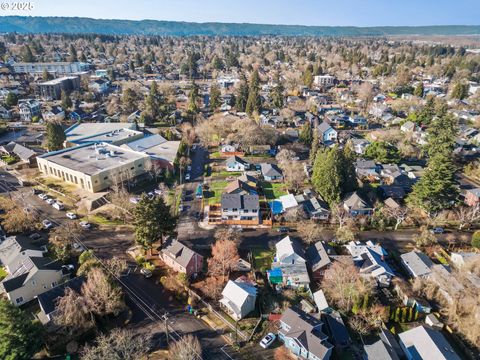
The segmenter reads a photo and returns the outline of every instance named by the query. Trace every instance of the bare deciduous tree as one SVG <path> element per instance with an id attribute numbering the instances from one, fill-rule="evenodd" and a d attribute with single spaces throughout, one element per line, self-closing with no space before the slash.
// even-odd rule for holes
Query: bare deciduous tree
<path id="1" fill-rule="evenodd" d="M 408 210 L 407 208 L 402 206 L 394 207 L 385 206 L 382 208 L 382 212 L 388 217 L 395 219 L 395 226 L 394 228 L 396 231 L 401 224 L 406 218 L 408 214 Z"/>
<path id="2" fill-rule="evenodd" d="M 83 297 L 72 289 L 67 287 L 63 296 L 58 299 L 56 305 L 56 312 L 54 318 L 54 323 L 67 329 L 70 334 L 80 334 L 94 326 L 94 320 Z"/>
<path id="3" fill-rule="evenodd" d="M 149 336 L 141 335 L 135 335 L 130 331 L 122 329 L 114 329 L 109 335 L 100 335 L 96 340 L 96 344 L 93 346 L 87 346 L 83 349 L 81 359 L 84 360 L 102 360 L 109 359 L 136 360 L 144 358 L 148 353 L 151 340 Z"/>
<path id="4" fill-rule="evenodd" d="M 213 275 L 217 276 L 221 275 L 225 281 L 225 277 L 229 272 L 237 263 L 239 259 L 238 251 L 235 242 L 228 239 L 218 239 L 212 247 L 212 257 L 208 261 L 209 272 Z"/>
<path id="5" fill-rule="evenodd" d="M 476 204 L 473 206 L 460 206 L 456 209 L 455 214 L 459 222 L 459 230 L 461 230 L 466 227 L 468 228 L 472 224 L 480 220 L 480 204 Z"/>
<path id="6" fill-rule="evenodd" d="M 182 338 L 174 343 L 169 350 L 170 358 L 174 360 L 200 360 L 202 357 L 202 350 L 201 345 L 197 337 L 190 334 L 182 336 Z"/>
<path id="7" fill-rule="evenodd" d="M 85 299 L 85 301 L 91 312 L 99 316 L 103 316 L 111 314 L 117 315 L 125 306 L 122 299 L 122 290 L 112 282 L 112 281 L 104 272 L 101 268 L 95 267 L 89 271 L 87 280 L 83 285 L 81 291 Z"/>
<path id="8" fill-rule="evenodd" d="M 305 242 L 309 244 L 314 243 L 323 239 L 323 234 L 324 232 L 322 227 L 316 222 L 311 220 L 299 222 L 297 226 L 297 230 L 300 236 Z"/>

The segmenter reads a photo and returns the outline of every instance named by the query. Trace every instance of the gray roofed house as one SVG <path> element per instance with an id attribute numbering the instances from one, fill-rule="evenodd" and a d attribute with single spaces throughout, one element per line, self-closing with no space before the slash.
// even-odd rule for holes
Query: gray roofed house
<path id="1" fill-rule="evenodd" d="M 408 360 L 415 360 L 419 359 L 426 360 L 460 360 L 460 358 L 452 347 L 445 338 L 440 331 L 432 329 L 426 326 L 419 326 L 399 334 L 400 345 Z"/>
<path id="2" fill-rule="evenodd" d="M 279 338 L 292 353 L 304 359 L 312 359 L 329 360 L 332 353 L 333 347 L 327 340 L 328 336 L 322 332 L 323 322 L 320 320 L 298 309 L 288 308 L 283 314 L 280 320 Z"/>
<path id="3" fill-rule="evenodd" d="M 250 168 L 250 164 L 248 162 L 237 156 L 230 156 L 225 162 L 226 170 L 232 172 L 245 171 L 249 169 Z"/>
<path id="4" fill-rule="evenodd" d="M 10 236 L 5 239 L 0 245 L 0 265 L 4 266 L 8 272 L 12 272 L 15 267 L 15 263 L 17 263 L 25 258 L 30 257 L 28 256 L 41 257 L 46 252 L 45 248 L 33 243 L 31 239 L 23 236 L 18 235 L 16 236 Z"/>
<path id="5" fill-rule="evenodd" d="M 318 130 L 320 140 L 325 144 L 333 142 L 337 140 L 337 131 L 333 129 L 330 125 L 324 121 L 322 123 L 317 126 L 317 132 Z"/>
<path id="6" fill-rule="evenodd" d="M 248 184 L 238 179 L 231 182 L 225 187 L 224 192 L 227 194 L 239 194 L 243 195 L 256 194 L 256 190 Z"/>
<path id="7" fill-rule="evenodd" d="M 37 316 L 44 326 L 51 321 L 55 315 L 56 311 L 56 302 L 59 298 L 64 296 L 66 288 L 69 288 L 79 293 L 86 279 L 83 275 L 72 279 L 45 292 L 37 296 L 37 298 L 40 307 L 40 311 Z"/>
<path id="8" fill-rule="evenodd" d="M 321 318 L 325 320 L 326 328 L 330 340 L 333 344 L 337 352 L 340 352 L 345 349 L 349 347 L 351 343 L 351 339 L 348 332 L 340 313 L 336 311 L 332 311 L 331 313 L 324 313 Z"/>
<path id="9" fill-rule="evenodd" d="M 370 345 L 364 345 L 365 354 L 364 357 L 365 360 L 399 360 L 403 353 L 397 341 L 394 336 L 388 329 L 382 328 L 380 334 L 380 339 L 374 343 Z"/>
<path id="10" fill-rule="evenodd" d="M 12 155 L 17 157 L 22 161 L 27 163 L 31 165 L 35 165 L 36 164 L 36 160 L 35 159 L 38 153 L 22 145 L 15 142 L 9 142 L 9 143 L 1 147 L 1 150 L 10 155 Z"/>
<path id="11" fill-rule="evenodd" d="M 261 163 L 260 166 L 262 175 L 266 181 L 281 181 L 283 178 L 283 174 L 281 170 L 279 169 L 277 165 L 268 163 Z"/>
<path id="12" fill-rule="evenodd" d="M 303 201 L 303 206 L 306 212 L 310 218 L 320 220 L 328 220 L 330 215 L 330 211 L 327 203 L 320 198 L 316 197 L 312 197 Z"/>
<path id="13" fill-rule="evenodd" d="M 371 215 L 374 209 L 370 204 L 359 196 L 357 192 L 353 192 L 346 195 L 343 201 L 344 208 L 348 211 L 351 216 L 364 215 Z"/>
<path id="14" fill-rule="evenodd" d="M 15 305 L 18 306 L 33 300 L 34 298 L 48 289 L 57 286 L 63 279 L 64 275 L 60 263 L 49 258 L 33 256 L 29 256 L 21 259 L 21 261 L 10 267 L 13 271 L 9 271 L 9 275 L 0 282 L 0 294 L 4 293 L 9 300 Z"/>
<path id="15" fill-rule="evenodd" d="M 203 257 L 183 244 L 176 240 L 168 239 L 164 243 L 160 251 L 159 257 L 163 260 L 163 262 L 177 272 L 184 273 L 188 276 L 191 276 L 200 272 L 203 270 Z"/>
<path id="16" fill-rule="evenodd" d="M 404 266 L 411 276 L 415 277 L 426 277 L 431 274 L 432 270 L 433 263 L 427 255 L 421 252 L 411 251 L 412 252 L 405 253 L 400 256 L 403 267 Z"/>
<path id="17" fill-rule="evenodd" d="M 373 160 L 357 159 L 355 163 L 355 170 L 358 177 L 366 177 L 378 179 L 379 178 L 379 174 L 378 172 L 379 168 L 378 166 Z"/>
<path id="18" fill-rule="evenodd" d="M 221 197 L 221 204 L 222 220 L 231 221 L 253 221 L 259 224 L 260 218 L 260 209 L 259 199 L 258 195 L 243 195 L 238 193 L 236 194 L 228 194 L 224 193 Z"/>
<path id="19" fill-rule="evenodd" d="M 330 255 L 336 255 L 336 254 L 333 248 L 329 246 L 325 241 L 319 241 L 314 244 L 310 245 L 307 249 L 306 254 L 308 264 L 311 269 L 313 278 L 316 280 L 321 280 L 323 277 L 325 271 L 331 263 Z"/>

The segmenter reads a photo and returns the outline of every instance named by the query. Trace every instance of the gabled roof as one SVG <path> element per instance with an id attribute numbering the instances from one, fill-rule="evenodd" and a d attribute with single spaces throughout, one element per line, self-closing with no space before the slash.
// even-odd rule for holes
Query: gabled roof
<path id="1" fill-rule="evenodd" d="M 410 353 L 419 358 L 427 360 L 460 360 L 460 358 L 455 351 L 442 334 L 441 332 L 432 329 L 426 326 L 419 326 L 399 334 L 399 337 L 404 346 Z"/>
<path id="2" fill-rule="evenodd" d="M 344 203 L 350 210 L 368 210 L 373 209 L 371 205 L 366 201 L 359 196 L 357 192 L 353 192 L 353 193 L 348 194 L 345 196 Z"/>
<path id="3" fill-rule="evenodd" d="M 224 191 L 226 194 L 230 194 L 237 191 L 241 190 L 243 195 L 252 194 L 256 194 L 256 193 L 255 189 L 246 183 L 238 179 L 231 182 L 225 187 Z"/>
<path id="4" fill-rule="evenodd" d="M 237 156 L 230 156 L 225 162 L 226 165 L 234 164 L 235 163 L 239 163 L 246 166 L 247 164 L 248 166 L 248 162 Z"/>
<path id="5" fill-rule="evenodd" d="M 427 275 L 431 273 L 431 268 L 433 265 L 433 263 L 427 255 L 421 252 L 411 251 L 412 252 L 405 253 L 400 256 L 403 262 L 409 269 L 412 272 L 413 276 L 418 277 Z"/>
<path id="6" fill-rule="evenodd" d="M 323 268 L 331 263 L 329 255 L 330 254 L 334 255 L 335 253 L 331 247 L 323 241 L 319 241 L 309 246 L 306 252 L 307 259 L 312 271 L 315 271 Z"/>
<path id="7" fill-rule="evenodd" d="M 64 296 L 66 288 L 70 288 L 78 293 L 86 279 L 82 276 L 76 277 L 63 284 L 57 286 L 37 296 L 39 304 L 43 311 L 46 315 L 50 314 L 55 311 L 56 306 L 56 302 L 60 297 Z"/>
<path id="8" fill-rule="evenodd" d="M 277 165 L 268 163 L 262 163 L 260 164 L 261 168 L 261 171 L 263 176 L 269 176 L 267 177 L 278 176 L 282 176 L 282 172 L 278 167 Z"/>
<path id="9" fill-rule="evenodd" d="M 240 310 L 242 304 L 246 301 L 249 296 L 256 297 L 257 289 L 253 286 L 245 282 L 242 282 L 229 280 L 226 285 L 222 292 L 222 296 L 228 299 L 231 303 L 235 304 Z"/>
<path id="10" fill-rule="evenodd" d="M 322 135 L 328 131 L 333 129 L 329 124 L 324 121 L 320 124 L 319 124 L 317 128 L 320 134 Z"/>
<path id="11" fill-rule="evenodd" d="M 164 255 L 168 256 L 174 260 L 178 264 L 185 268 L 187 267 L 191 260 L 197 253 L 192 250 L 183 244 L 176 240 L 168 239 L 164 244 L 161 251 Z"/>
<path id="12" fill-rule="evenodd" d="M 277 243 L 276 244 L 276 253 L 277 261 L 280 261 L 289 256 L 293 254 L 297 254 L 300 258 L 304 259 L 305 256 L 302 248 L 299 242 L 290 238 L 290 236 L 287 236 Z"/>
<path id="13" fill-rule="evenodd" d="M 27 250 L 42 251 L 41 247 L 32 243 L 32 241 L 28 238 L 20 236 L 8 236 L 0 245 L 0 264 L 4 265 L 8 265 L 22 252 Z"/>

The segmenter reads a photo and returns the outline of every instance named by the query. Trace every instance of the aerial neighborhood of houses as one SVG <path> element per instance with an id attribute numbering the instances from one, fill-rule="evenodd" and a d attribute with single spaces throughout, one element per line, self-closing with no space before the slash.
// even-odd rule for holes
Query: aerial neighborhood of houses
<path id="1" fill-rule="evenodd" d="M 0 327 L 14 317 L 43 331 L 42 342 L 30 347 L 50 358 L 81 358 L 115 335 L 142 342 L 135 358 L 142 359 L 149 353 L 163 353 L 158 359 L 171 359 L 182 348 L 194 351 L 194 356 L 177 359 L 315 359 L 427 360 L 478 359 L 480 348 L 480 101 L 480 63 L 478 38 L 424 40 L 396 38 L 298 38 L 266 36 L 255 38 L 37 34 L 0 33 L 0 302 Z M 40 358 L 31 354 L 7 359 Z M 6 346 L 0 338 L 0 355 Z"/>

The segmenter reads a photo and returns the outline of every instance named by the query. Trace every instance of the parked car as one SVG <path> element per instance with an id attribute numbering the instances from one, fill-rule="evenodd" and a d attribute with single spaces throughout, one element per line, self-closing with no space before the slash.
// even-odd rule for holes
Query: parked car
<path id="1" fill-rule="evenodd" d="M 140 271 L 141 274 L 145 276 L 145 278 L 150 278 L 153 274 L 151 270 L 144 268 L 143 267 Z"/>
<path id="2" fill-rule="evenodd" d="M 89 229 L 91 228 L 91 224 L 86 221 L 81 221 L 80 224 L 81 227 L 85 229 Z"/>
<path id="3" fill-rule="evenodd" d="M 131 197 L 129 200 L 131 203 L 136 204 L 140 201 L 140 197 Z"/>
<path id="4" fill-rule="evenodd" d="M 64 205 L 60 202 L 56 201 L 58 202 L 54 202 L 52 205 L 52 207 L 53 207 L 58 210 L 61 211 L 59 210 L 64 210 Z"/>
<path id="5" fill-rule="evenodd" d="M 433 228 L 429 231 L 433 234 L 442 234 L 446 231 L 443 230 L 445 229 L 441 227 L 436 227 L 434 228 Z"/>
<path id="6" fill-rule="evenodd" d="M 191 177 L 190 173 L 187 173 L 185 176 L 185 180 L 188 181 L 192 178 Z"/>
<path id="7" fill-rule="evenodd" d="M 74 270 L 74 265 L 72 264 L 68 264 L 66 265 L 62 265 L 62 269 L 63 269 L 68 272 L 73 272 Z"/>
<path id="8" fill-rule="evenodd" d="M 53 227 L 53 223 L 50 220 L 46 219 L 42 221 L 42 224 L 45 229 L 49 229 Z"/>
<path id="9" fill-rule="evenodd" d="M 154 192 L 155 194 L 159 196 L 163 194 L 163 191 L 159 189 L 155 189 Z"/>
<path id="10" fill-rule="evenodd" d="M 56 201 L 52 198 L 46 198 L 45 201 L 47 204 L 51 205 Z"/>
<path id="11" fill-rule="evenodd" d="M 66 217 L 73 220 L 77 218 L 77 215 L 76 214 L 71 212 L 67 212 L 66 215 Z"/>
<path id="12" fill-rule="evenodd" d="M 39 195 L 41 192 L 39 189 L 33 188 L 32 191 L 33 195 Z"/>
<path id="13" fill-rule="evenodd" d="M 42 200 L 46 200 L 48 197 L 46 194 L 42 193 L 41 193 L 37 195 L 39 196 L 38 197 Z"/>
<path id="14" fill-rule="evenodd" d="M 277 231 L 281 233 L 285 233 L 289 232 L 289 228 L 284 226 L 282 226 L 278 228 Z"/>
<path id="15" fill-rule="evenodd" d="M 260 342 L 260 346 L 265 349 L 269 348 L 273 343 L 275 341 L 276 335 L 272 333 L 268 333 Z"/>

